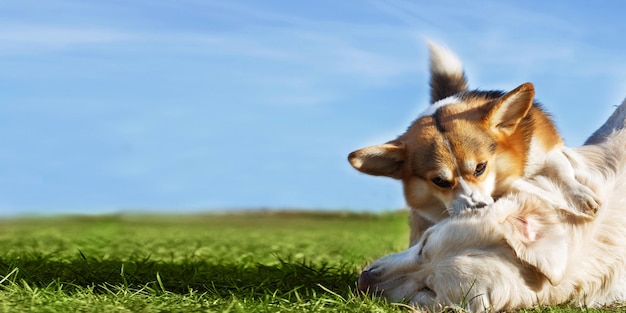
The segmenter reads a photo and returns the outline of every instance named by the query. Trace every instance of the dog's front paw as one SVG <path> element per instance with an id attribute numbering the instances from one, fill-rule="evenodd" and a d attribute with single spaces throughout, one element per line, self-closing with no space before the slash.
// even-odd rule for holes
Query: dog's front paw
<path id="1" fill-rule="evenodd" d="M 580 212 L 591 216 L 595 216 L 601 206 L 601 201 L 598 197 L 595 192 L 588 187 L 584 185 L 578 183 L 574 186 L 568 186 L 569 198 L 569 203 L 573 206 Z"/>

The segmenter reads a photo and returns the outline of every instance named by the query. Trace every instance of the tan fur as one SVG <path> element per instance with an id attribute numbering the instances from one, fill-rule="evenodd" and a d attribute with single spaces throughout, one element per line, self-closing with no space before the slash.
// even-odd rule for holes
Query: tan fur
<path id="1" fill-rule="evenodd" d="M 497 198 L 515 189 L 514 182 L 523 177 L 529 177 L 538 173 L 549 172 L 562 178 L 576 194 L 570 197 L 578 199 L 577 203 L 581 212 L 592 213 L 598 206 L 597 198 L 590 189 L 580 185 L 576 180 L 571 169 L 564 168 L 569 162 L 561 162 L 566 158 L 561 152 L 563 142 L 550 118 L 534 101 L 534 86 L 526 82 L 508 93 L 494 92 L 468 91 L 460 62 L 451 52 L 431 44 L 431 87 L 432 105 L 425 113 L 414 121 L 403 135 L 385 144 L 368 147 L 354 151 L 347 157 L 354 168 L 366 174 L 390 177 L 402 181 L 405 200 L 412 210 L 410 244 L 414 244 L 427 226 L 468 209 L 481 208 L 493 202 L 493 198 Z M 453 64 L 449 66 L 438 63 L 447 61 Z"/>
<path id="2" fill-rule="evenodd" d="M 592 187 L 604 202 L 595 219 L 584 218 L 573 207 L 567 185 L 552 176 L 538 175 L 525 180 L 530 189 L 508 194 L 483 210 L 469 211 L 441 222 L 428 229 L 419 242 L 407 250 L 381 258 L 364 270 L 359 279 L 359 290 L 379 293 L 392 301 L 402 301 L 437 310 L 447 306 L 460 306 L 472 312 L 511 310 L 536 306 L 569 303 L 582 306 L 601 306 L 626 301 L 626 196 L 626 100 L 605 125 L 612 125 L 612 130 L 604 129 L 599 138 L 597 134 L 592 137 L 595 144 L 568 150 L 567 155 L 583 183 Z"/>

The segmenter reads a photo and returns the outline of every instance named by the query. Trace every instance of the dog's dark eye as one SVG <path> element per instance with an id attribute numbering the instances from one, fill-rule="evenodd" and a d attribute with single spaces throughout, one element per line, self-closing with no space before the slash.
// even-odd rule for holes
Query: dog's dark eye
<path id="1" fill-rule="evenodd" d="M 442 188 L 448 188 L 452 186 L 452 182 L 444 179 L 440 177 L 436 177 L 431 180 L 434 184 Z"/>
<path id="2" fill-rule="evenodd" d="M 474 173 L 474 177 L 477 177 L 483 174 L 485 171 L 487 167 L 487 162 L 482 162 L 477 165 Z"/>

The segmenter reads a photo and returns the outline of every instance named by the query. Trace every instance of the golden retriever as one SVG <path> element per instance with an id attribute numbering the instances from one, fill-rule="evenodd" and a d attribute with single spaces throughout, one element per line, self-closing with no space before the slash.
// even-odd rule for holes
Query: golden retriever
<path id="1" fill-rule="evenodd" d="M 374 262 L 361 273 L 358 284 L 360 290 L 379 294 L 392 301 L 403 301 L 429 309 L 436 310 L 449 306 L 461 307 L 472 312 L 511 310 L 539 305 L 552 305 L 572 302 L 581 306 L 600 306 L 626 301 L 626 100 L 602 127 L 588 139 L 587 145 L 568 150 L 568 156 L 579 180 L 593 189 L 603 202 L 595 218 L 587 218 L 573 210 L 563 183 L 546 175 L 539 175 L 522 181 L 527 188 L 503 197 L 484 209 L 469 211 L 441 222 L 426 230 L 419 242 L 407 250 L 386 256 Z"/>

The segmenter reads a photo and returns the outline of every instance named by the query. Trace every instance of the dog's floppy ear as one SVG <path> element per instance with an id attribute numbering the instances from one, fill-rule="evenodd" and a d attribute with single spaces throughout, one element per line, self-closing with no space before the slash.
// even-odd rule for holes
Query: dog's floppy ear
<path id="1" fill-rule="evenodd" d="M 524 83 L 513 90 L 507 93 L 498 99 L 490 109 L 486 116 L 486 121 L 490 130 L 497 134 L 502 134 L 508 137 L 515 131 L 519 123 L 528 113 L 532 106 L 534 97 L 534 86 L 530 83 Z"/>
<path id="2" fill-rule="evenodd" d="M 428 41 L 430 56 L 430 70 L 431 104 L 460 92 L 467 90 L 467 83 L 462 64 L 458 57 L 454 53 L 447 49 Z"/>
<path id="3" fill-rule="evenodd" d="M 566 270 L 569 244 L 568 237 L 564 228 L 560 221 L 556 211 L 550 207 L 546 207 L 546 203 L 534 197 L 527 197 L 519 207 L 520 203 L 515 203 L 518 208 L 514 213 L 505 218 L 503 224 L 507 226 L 505 233 L 506 241 L 513 249 L 519 259 L 534 267 L 548 279 L 552 285 L 558 285 L 561 281 Z"/>
<path id="4" fill-rule="evenodd" d="M 356 169 L 364 173 L 377 176 L 386 176 L 398 179 L 401 178 L 401 169 L 405 159 L 405 146 L 402 142 L 393 141 L 385 144 L 367 147 L 355 151 L 349 154 L 348 159 L 352 166 Z"/>

